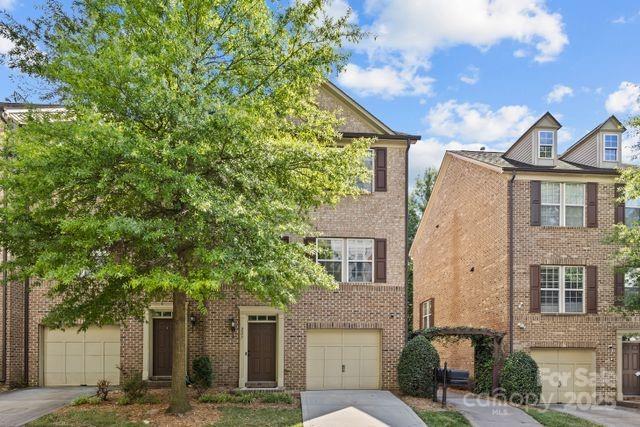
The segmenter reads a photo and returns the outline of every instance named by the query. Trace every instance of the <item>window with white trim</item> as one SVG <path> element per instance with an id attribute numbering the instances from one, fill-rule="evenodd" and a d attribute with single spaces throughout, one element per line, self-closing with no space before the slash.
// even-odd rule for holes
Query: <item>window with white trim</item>
<path id="1" fill-rule="evenodd" d="M 604 134 L 604 142 L 603 146 L 604 152 L 604 161 L 616 162 L 618 160 L 619 142 L 619 135 L 615 134 Z"/>
<path id="2" fill-rule="evenodd" d="M 640 220 L 640 199 L 630 199 L 625 202 L 625 224 L 628 226 L 632 226 Z"/>
<path id="3" fill-rule="evenodd" d="M 538 135 L 539 153 L 539 158 L 548 159 L 553 159 L 554 131 L 539 131 Z"/>
<path id="4" fill-rule="evenodd" d="M 541 266 L 540 271 L 541 313 L 583 313 L 585 297 L 584 295 L 585 275 L 585 268 L 581 266 Z"/>
<path id="5" fill-rule="evenodd" d="M 337 282 L 352 282 L 369 283 L 373 282 L 374 240 L 369 239 L 317 238 L 317 252 L 316 259 L 318 263 L 324 266 L 328 274 L 334 277 Z"/>
<path id="6" fill-rule="evenodd" d="M 375 157 L 373 149 L 369 149 L 363 160 L 364 165 L 368 172 L 368 179 L 364 180 L 358 179 L 357 183 L 357 187 L 362 190 L 370 193 L 374 191 L 373 185 L 374 179 L 374 159 Z"/>
<path id="7" fill-rule="evenodd" d="M 640 269 L 636 268 L 630 270 L 625 273 L 624 288 L 624 296 L 626 297 L 630 295 L 636 295 L 640 294 L 640 286 L 639 282 L 640 276 Z"/>
<path id="8" fill-rule="evenodd" d="M 584 227 L 585 223 L 585 194 L 586 188 L 585 184 L 579 183 L 565 183 L 541 182 L 541 225 L 546 226 Z"/>
<path id="9" fill-rule="evenodd" d="M 433 325 L 433 299 L 430 299 L 423 302 L 421 308 L 422 316 L 421 323 L 422 329 L 431 328 Z"/>

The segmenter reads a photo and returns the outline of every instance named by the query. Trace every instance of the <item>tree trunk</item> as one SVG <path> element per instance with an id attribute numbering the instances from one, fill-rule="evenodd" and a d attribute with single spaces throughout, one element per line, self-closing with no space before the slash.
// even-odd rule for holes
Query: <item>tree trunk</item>
<path id="1" fill-rule="evenodd" d="M 187 374 L 186 365 L 186 293 L 179 291 L 173 291 L 173 339 L 172 346 L 173 350 L 172 373 L 172 380 L 170 400 L 170 405 L 166 412 L 176 414 L 185 413 L 191 409 L 187 395 L 186 378 Z"/>

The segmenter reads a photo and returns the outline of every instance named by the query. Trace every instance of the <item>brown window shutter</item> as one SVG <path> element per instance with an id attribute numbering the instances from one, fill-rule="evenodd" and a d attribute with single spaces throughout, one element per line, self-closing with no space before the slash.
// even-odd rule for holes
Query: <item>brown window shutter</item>
<path id="1" fill-rule="evenodd" d="M 316 242 L 316 238 L 314 237 L 304 237 L 303 240 L 304 245 L 311 245 L 315 243 Z M 312 255 L 311 255 L 308 257 L 314 261 L 316 261 L 316 256 Z"/>
<path id="2" fill-rule="evenodd" d="M 598 187 L 597 183 L 586 183 L 586 208 L 587 210 L 586 215 L 587 220 L 586 226 L 592 228 L 597 227 L 597 207 Z"/>
<path id="3" fill-rule="evenodd" d="M 625 276 L 624 272 L 615 272 L 614 283 L 614 303 L 617 307 L 623 305 L 624 293 Z"/>
<path id="4" fill-rule="evenodd" d="M 540 265 L 530 265 L 530 313 L 538 313 L 541 311 L 540 300 Z"/>
<path id="5" fill-rule="evenodd" d="M 530 211 L 530 222 L 532 226 L 541 226 L 541 181 L 530 181 L 530 200 L 531 206 Z"/>
<path id="6" fill-rule="evenodd" d="M 374 270 L 375 274 L 374 281 L 377 283 L 386 283 L 387 256 L 386 243 L 386 239 L 375 239 L 374 246 L 374 255 L 375 265 Z"/>
<path id="7" fill-rule="evenodd" d="M 424 310 L 423 312 L 424 305 L 424 301 L 419 304 L 419 321 L 420 329 L 424 329 L 425 328 L 424 321 Z"/>
<path id="8" fill-rule="evenodd" d="M 618 201 L 618 198 L 623 196 L 624 192 L 624 184 L 615 184 L 615 195 L 616 199 L 615 204 L 615 224 L 621 224 L 625 222 L 625 205 L 624 201 L 622 202 Z"/>
<path id="9" fill-rule="evenodd" d="M 586 266 L 586 277 L 587 291 L 586 295 L 587 307 L 587 313 L 592 314 L 597 313 L 597 266 Z"/>
<path id="10" fill-rule="evenodd" d="M 375 148 L 374 175 L 374 191 L 387 192 L 387 148 Z"/>

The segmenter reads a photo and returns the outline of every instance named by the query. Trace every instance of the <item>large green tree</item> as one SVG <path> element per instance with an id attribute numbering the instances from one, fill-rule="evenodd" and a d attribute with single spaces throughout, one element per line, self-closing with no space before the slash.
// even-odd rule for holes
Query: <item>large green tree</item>
<path id="1" fill-rule="evenodd" d="M 174 314 L 173 368 L 170 412 L 181 413 L 190 409 L 186 398 L 185 305 L 191 299 L 204 309 L 206 301 L 221 296 L 226 285 L 282 308 L 292 303 L 308 285 L 331 287 L 334 281 L 308 257 L 314 248 L 283 242 L 282 235 L 312 236 L 309 213 L 315 208 L 358 193 L 356 181 L 367 176 L 361 162 L 370 141 L 361 140 L 339 148 L 338 118 L 316 105 L 317 93 L 327 76 L 343 65 L 346 58 L 343 46 L 360 38 L 359 30 L 347 23 L 349 18 L 331 19 L 322 12 L 325 1 L 203 0 L 76 0 L 71 11 L 49 1 L 40 19 L 21 24 L 4 15 L 0 25 L 0 35 L 11 39 L 15 46 L 3 60 L 10 66 L 45 83 L 65 111 L 57 115 L 33 113 L 27 123 L 5 134 L 0 184 L 5 192 L 0 243 L 13 254 L 8 266 L 17 278 L 37 277 L 49 283 L 51 295 L 60 301 L 45 320 L 51 326 L 62 327 L 113 324 L 141 314 L 151 300 L 172 298 Z"/>
<path id="2" fill-rule="evenodd" d="M 415 185 L 409 196 L 408 205 L 408 242 L 410 248 L 412 245 L 419 225 L 431 195 L 438 172 L 436 168 L 431 167 L 427 167 L 422 175 L 418 175 Z M 407 288 L 407 319 L 408 331 L 413 331 L 413 264 L 410 260 L 408 267 Z"/>
<path id="3" fill-rule="evenodd" d="M 634 281 L 636 288 L 640 289 L 640 223 L 635 223 L 628 226 L 624 224 L 616 225 L 611 241 L 619 247 L 616 253 L 615 259 L 615 263 L 620 270 L 627 273 L 630 280 Z M 629 167 L 622 170 L 620 182 L 624 184 L 624 194 L 620 195 L 621 201 L 633 199 L 640 199 L 640 170 L 636 167 Z M 626 292 L 621 304 L 615 309 L 629 315 L 635 315 L 640 314 L 640 291 L 634 292 Z M 632 118 L 629 122 L 630 128 L 629 132 L 636 135 L 640 134 L 640 116 Z M 637 155 L 640 151 L 640 142 L 636 142 L 632 148 Z"/>

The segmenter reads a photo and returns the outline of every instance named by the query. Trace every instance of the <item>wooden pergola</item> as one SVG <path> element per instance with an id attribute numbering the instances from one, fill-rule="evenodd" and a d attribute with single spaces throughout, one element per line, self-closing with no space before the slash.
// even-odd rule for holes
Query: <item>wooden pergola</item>
<path id="1" fill-rule="evenodd" d="M 499 380 L 504 358 L 502 347 L 502 342 L 506 333 L 487 328 L 463 327 L 435 327 L 416 331 L 411 334 L 410 338 L 421 335 L 430 340 L 436 339 L 440 337 L 454 337 L 462 339 L 466 338 L 471 339 L 477 337 L 482 337 L 491 338 L 493 345 L 493 349 L 492 353 L 494 362 L 493 366 L 492 387 L 492 393 L 500 387 Z"/>

